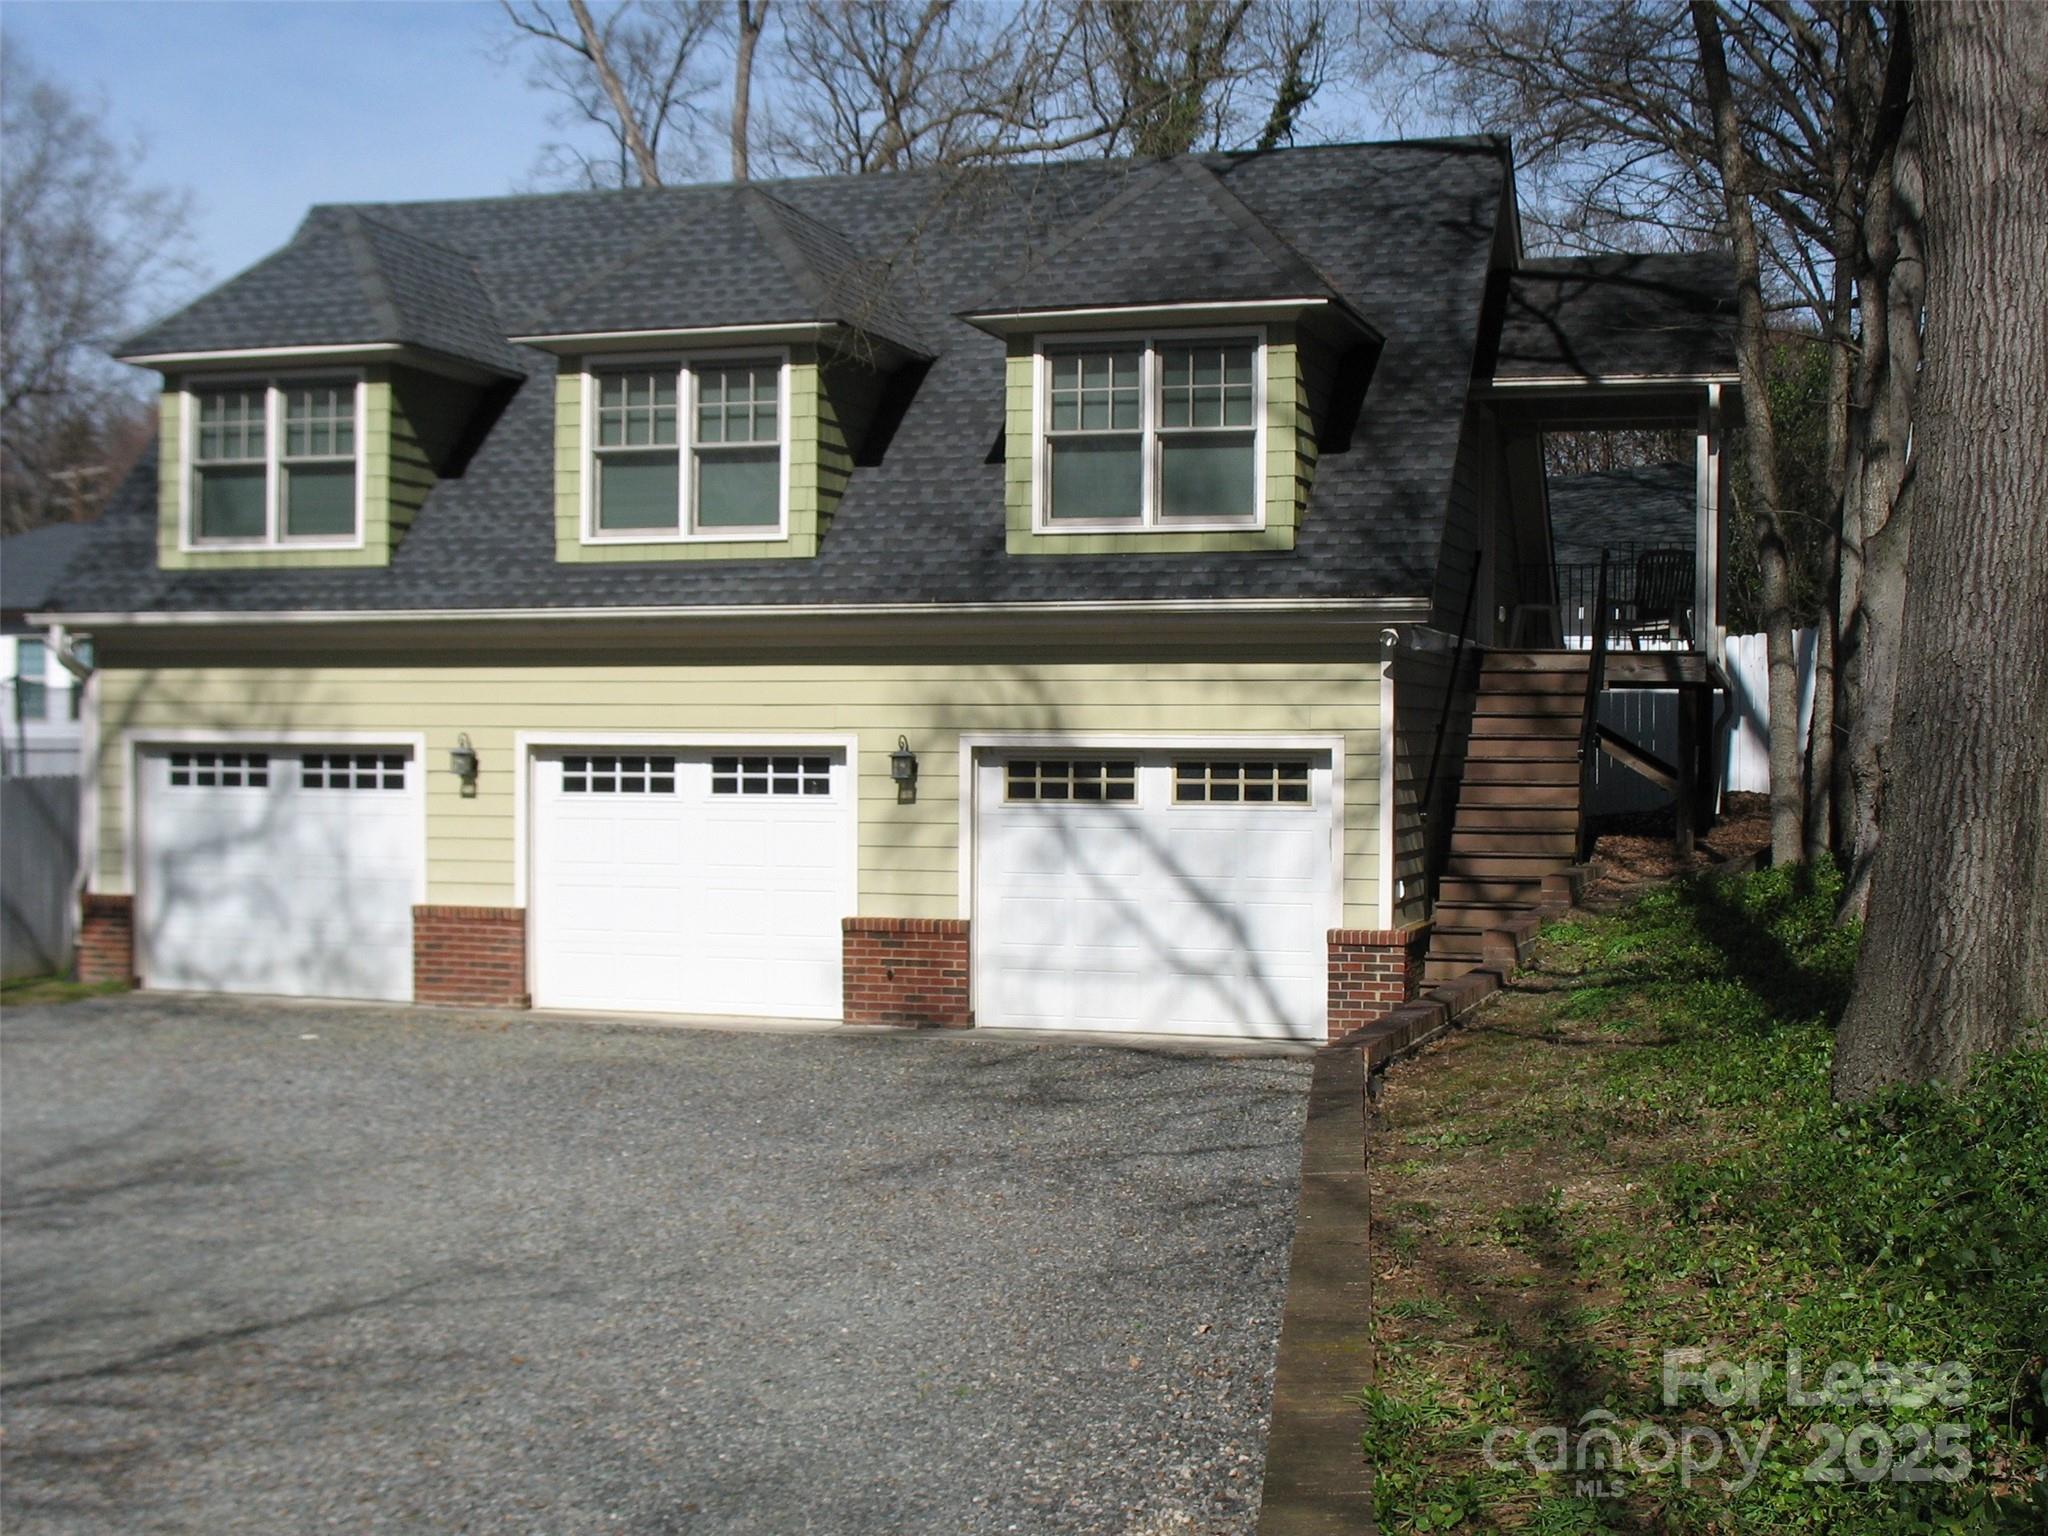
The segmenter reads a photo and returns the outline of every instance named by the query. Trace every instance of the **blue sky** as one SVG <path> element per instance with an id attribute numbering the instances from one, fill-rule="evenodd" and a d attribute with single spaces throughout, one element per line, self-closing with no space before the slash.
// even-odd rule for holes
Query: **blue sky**
<path id="1" fill-rule="evenodd" d="M 543 146 L 566 136 L 551 120 L 554 99 L 527 85 L 524 55 L 504 56 L 502 12 L 494 0 L 6 0 L 0 11 L 0 45 L 19 50 L 35 68 L 86 99 L 103 102 L 111 131 L 145 145 L 144 180 L 191 190 L 197 253 L 207 286 L 229 276 L 281 244 L 313 203 L 493 195 L 530 186 Z M 1318 114 L 1327 132 L 1341 138 L 1388 132 L 1353 99 L 1327 89 Z"/>
<path id="2" fill-rule="evenodd" d="M 104 101 L 112 130 L 146 145 L 145 179 L 192 189 L 200 259 L 211 280 L 224 278 L 283 242 L 313 202 L 489 195 L 525 184 L 543 142 L 562 136 L 548 124 L 549 101 L 526 86 L 522 64 L 492 59 L 499 7 L 465 0 L 370 3 L 201 3 L 189 0 L 8 0 L 0 17 L 0 37 L 42 72 L 82 95 Z"/>

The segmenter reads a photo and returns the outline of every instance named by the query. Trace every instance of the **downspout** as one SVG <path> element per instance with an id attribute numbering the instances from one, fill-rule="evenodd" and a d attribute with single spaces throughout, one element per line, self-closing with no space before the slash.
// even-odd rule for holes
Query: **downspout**
<path id="1" fill-rule="evenodd" d="M 1399 630 L 1389 627 L 1380 632 L 1381 661 L 1379 687 L 1379 795 L 1377 813 L 1378 849 L 1378 927 L 1386 931 L 1394 927 L 1397 895 L 1395 869 L 1397 803 L 1396 798 L 1396 691 L 1392 667 L 1402 639 Z"/>

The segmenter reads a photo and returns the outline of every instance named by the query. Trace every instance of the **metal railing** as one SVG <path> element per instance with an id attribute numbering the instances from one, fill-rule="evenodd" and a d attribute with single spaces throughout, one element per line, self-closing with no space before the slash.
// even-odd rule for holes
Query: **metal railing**
<path id="1" fill-rule="evenodd" d="M 1483 562 L 1475 553 L 1468 580 L 1456 641 L 1435 728 L 1429 771 L 1422 790 L 1420 812 L 1424 835 L 1424 883 L 1430 902 L 1434 905 L 1448 843 L 1447 832 L 1449 818 L 1440 815 L 1441 769 L 1450 720 L 1458 694 L 1470 641 Z"/>
<path id="2" fill-rule="evenodd" d="M 1567 649 L 1591 650 L 1597 635 L 1609 649 L 1683 650 L 1696 648 L 1695 554 L 1692 545 L 1626 545 L 1604 552 L 1600 562 L 1574 562 L 1522 568 L 1520 585 L 1528 604 L 1542 606 L 1547 593 L 1560 627 L 1556 643 Z M 1604 574 L 1605 596 L 1599 589 Z"/>
<path id="3" fill-rule="evenodd" d="M 1579 746 L 1579 811 L 1575 842 L 1574 862 L 1584 863 L 1591 852 L 1586 835 L 1590 819 L 1588 813 L 1599 727 L 1599 704 L 1604 685 L 1608 638 L 1606 625 L 1595 625 L 1590 638 L 1586 691 L 1583 708 Z M 1604 555 L 1596 568 L 1593 613 L 1608 612 L 1610 569 L 1608 558 Z"/>

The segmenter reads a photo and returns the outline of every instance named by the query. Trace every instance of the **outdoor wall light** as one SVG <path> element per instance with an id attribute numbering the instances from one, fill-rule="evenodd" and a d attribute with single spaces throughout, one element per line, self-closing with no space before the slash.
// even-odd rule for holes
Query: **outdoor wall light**
<path id="1" fill-rule="evenodd" d="M 890 765 L 891 778 L 896 783 L 899 803 L 914 803 L 916 796 L 916 784 L 918 769 L 917 757 L 909 747 L 906 736 L 899 736 L 898 749 L 891 754 Z"/>
<path id="2" fill-rule="evenodd" d="M 458 744 L 450 753 L 450 769 L 463 784 L 463 794 L 473 794 L 479 769 L 478 756 L 467 734 L 462 732 L 458 737 Z"/>

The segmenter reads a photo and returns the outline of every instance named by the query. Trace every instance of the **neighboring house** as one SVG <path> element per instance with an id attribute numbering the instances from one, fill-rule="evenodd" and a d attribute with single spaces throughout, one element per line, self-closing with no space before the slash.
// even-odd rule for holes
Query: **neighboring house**
<path id="1" fill-rule="evenodd" d="M 87 970 L 169 987 L 591 1009 L 1319 1039 L 1364 1022 L 1476 949 L 1491 917 L 1534 901 L 1569 836 L 1586 657 L 1536 661 L 1528 709 L 1475 682 L 1473 660 L 1516 621 L 1555 622 L 1539 434 L 1553 425 L 1696 428 L 1701 462 L 1691 649 L 1610 667 L 1604 681 L 1713 683 L 1720 410 L 1732 377 L 1725 262 L 1688 256 L 1523 261 L 1506 144 L 1478 139 L 1058 166 L 314 209 L 288 246 L 127 344 L 122 355 L 165 376 L 160 453 L 123 491 L 51 608 L 99 647 L 88 717 L 95 731 Z"/>
<path id="2" fill-rule="evenodd" d="M 29 622 L 27 615 L 45 608 L 58 580 L 91 533 L 91 524 L 59 524 L 0 539 L 0 690 L 0 774 L 41 777 L 74 775 L 79 771 L 80 693 L 71 672 L 61 665 L 42 626 Z"/>

